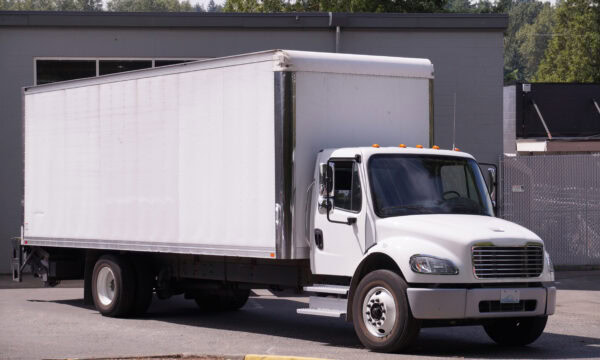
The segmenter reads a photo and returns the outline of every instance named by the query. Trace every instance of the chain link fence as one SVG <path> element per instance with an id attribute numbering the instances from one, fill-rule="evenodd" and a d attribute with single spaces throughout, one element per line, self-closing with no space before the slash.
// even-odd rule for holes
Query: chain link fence
<path id="1" fill-rule="evenodd" d="M 570 266 L 600 265 L 600 154 L 583 154 L 579 155 L 543 155 L 510 157 L 505 155 L 500 162 L 501 217 L 530 229 L 543 239 L 555 265 Z"/>

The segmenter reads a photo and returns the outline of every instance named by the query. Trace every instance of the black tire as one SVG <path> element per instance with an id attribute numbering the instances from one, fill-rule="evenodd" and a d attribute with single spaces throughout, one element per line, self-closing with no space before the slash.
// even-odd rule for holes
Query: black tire
<path id="1" fill-rule="evenodd" d="M 135 261 L 134 265 L 136 278 L 135 289 L 135 297 L 131 315 L 138 316 L 146 313 L 153 299 L 154 281 L 154 275 L 150 266 L 145 262 L 143 258 L 140 258 Z"/>
<path id="2" fill-rule="evenodd" d="M 250 294 L 250 289 L 227 289 L 225 290 L 220 290 L 216 292 L 206 292 L 195 297 L 195 301 L 202 311 L 212 312 L 213 311 L 233 311 L 242 308 L 246 303 Z"/>
<path id="3" fill-rule="evenodd" d="M 133 268 L 129 261 L 125 257 L 112 255 L 104 255 L 97 260 L 94 268 L 92 278 L 92 294 L 94 302 L 96 308 L 102 315 L 110 317 L 125 317 L 131 314 L 135 296 L 135 280 Z M 113 276 L 112 287 L 115 293 L 110 302 L 102 301 L 98 290 L 98 277 L 103 268 L 109 269 Z"/>
<path id="4" fill-rule="evenodd" d="M 530 344 L 539 338 L 544 331 L 547 321 L 547 316 L 540 317 L 511 318 L 501 319 L 495 319 L 483 325 L 485 331 L 491 339 L 500 345 L 511 346 L 524 346 Z"/>
<path id="5" fill-rule="evenodd" d="M 397 273 L 387 270 L 377 270 L 368 274 L 362 279 L 354 292 L 352 310 L 354 329 L 362 344 L 369 349 L 380 352 L 396 352 L 406 349 L 412 345 L 418 336 L 420 329 L 420 322 L 412 316 L 406 293 L 407 286 L 404 280 Z M 369 318 L 372 322 L 377 314 L 383 321 L 391 319 L 385 319 L 386 307 L 381 306 L 378 314 L 374 313 L 366 315 L 368 319 L 364 320 L 363 313 L 364 302 L 373 298 L 368 294 L 373 291 L 377 294 L 376 288 L 384 288 L 392 296 L 396 312 L 393 324 L 388 332 L 378 330 L 382 335 L 374 336 L 368 328 L 375 329 L 368 324 Z M 375 309 L 371 306 L 370 310 Z"/>

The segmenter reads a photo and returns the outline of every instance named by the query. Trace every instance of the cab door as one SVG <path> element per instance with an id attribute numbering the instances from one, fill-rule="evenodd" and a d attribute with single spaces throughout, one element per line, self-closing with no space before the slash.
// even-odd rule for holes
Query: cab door
<path id="1" fill-rule="evenodd" d="M 359 161 L 360 157 L 351 158 L 331 158 L 320 164 L 319 186 L 316 187 L 316 193 L 317 201 L 313 202 L 313 225 L 313 230 L 311 248 L 311 267 L 314 274 L 352 276 L 354 271 L 364 252 L 365 236 L 366 203 L 361 168 Z"/>

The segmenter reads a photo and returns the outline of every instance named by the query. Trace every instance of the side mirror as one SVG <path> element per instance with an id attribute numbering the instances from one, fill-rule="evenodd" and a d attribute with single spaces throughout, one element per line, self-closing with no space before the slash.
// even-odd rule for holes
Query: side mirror
<path id="1" fill-rule="evenodd" d="M 491 167 L 487 169 L 489 180 L 489 189 L 490 194 L 493 194 L 495 192 L 496 186 L 496 169 Z"/>
<path id="2" fill-rule="evenodd" d="M 319 209 L 326 211 L 328 213 L 333 208 L 334 174 L 334 164 L 330 162 L 331 163 L 321 163 L 319 167 L 319 196 L 318 203 Z"/>
<path id="3" fill-rule="evenodd" d="M 490 180 L 489 183 L 490 183 L 489 188 L 489 192 L 493 207 L 495 209 L 497 205 L 496 196 L 496 187 L 497 181 L 496 176 L 496 168 L 494 167 L 492 168 L 488 168 L 488 175 Z"/>
<path id="4" fill-rule="evenodd" d="M 496 196 L 497 198 L 497 169 L 496 165 L 492 164 L 483 163 L 479 163 L 480 166 L 486 169 L 485 173 L 485 180 L 488 190 L 494 209 L 496 209 L 497 201 Z"/>
<path id="5" fill-rule="evenodd" d="M 334 163 L 320 163 L 320 185 L 319 192 L 321 196 L 326 197 L 333 197 L 334 187 Z"/>

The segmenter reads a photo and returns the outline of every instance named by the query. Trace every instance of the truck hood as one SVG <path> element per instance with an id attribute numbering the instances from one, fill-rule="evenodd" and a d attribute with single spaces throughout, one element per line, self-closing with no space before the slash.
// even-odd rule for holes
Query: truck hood
<path id="1" fill-rule="evenodd" d="M 541 243 L 541 239 L 531 231 L 517 224 L 498 218 L 488 216 L 449 214 L 426 214 L 424 215 L 412 215 L 384 218 L 376 221 L 376 229 L 378 241 L 383 239 L 396 238 L 416 240 L 416 239 L 435 242 L 439 245 L 453 247 L 469 245 L 482 242 L 492 243 L 497 246 L 515 246 L 524 245 L 529 242 Z"/>

